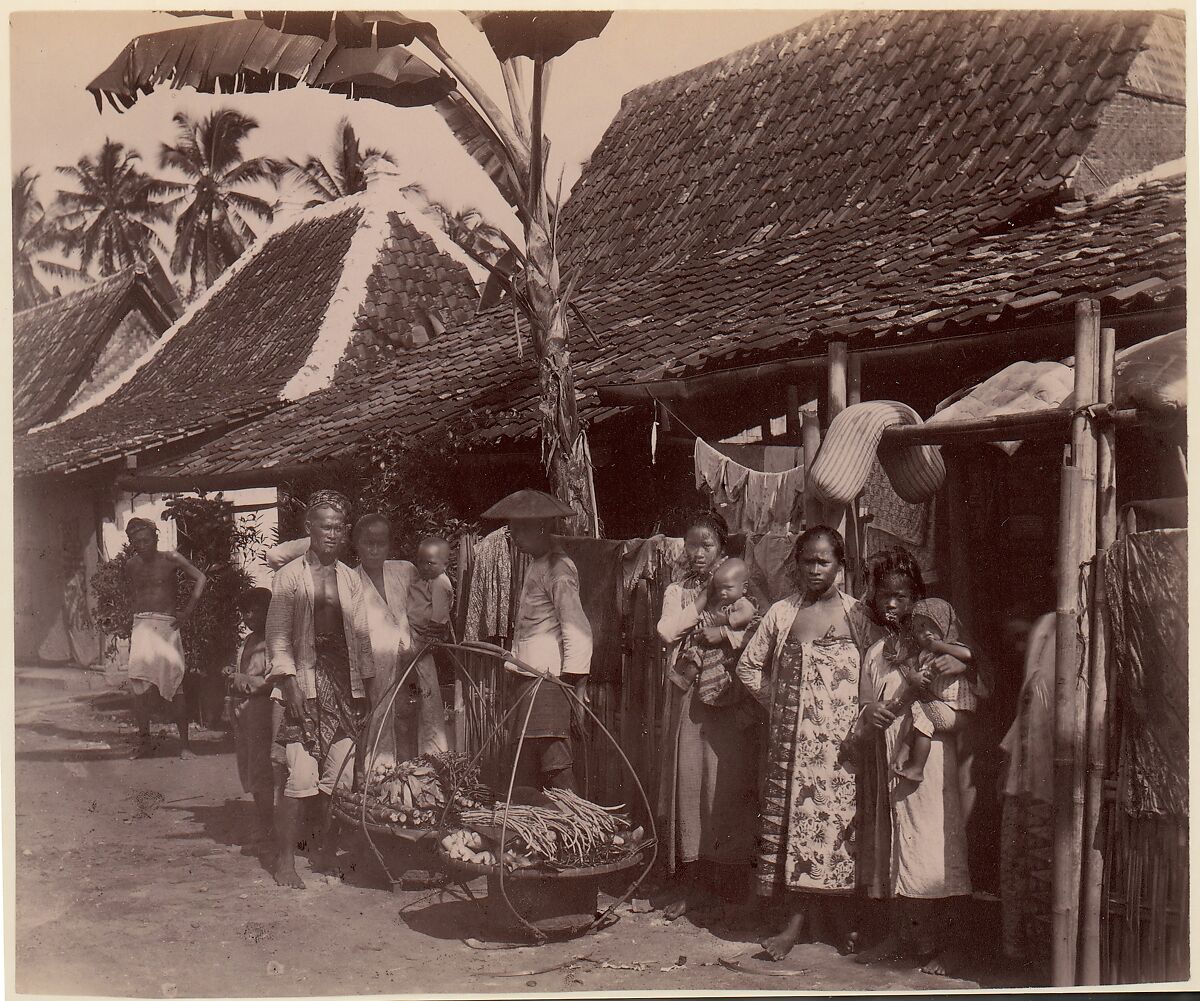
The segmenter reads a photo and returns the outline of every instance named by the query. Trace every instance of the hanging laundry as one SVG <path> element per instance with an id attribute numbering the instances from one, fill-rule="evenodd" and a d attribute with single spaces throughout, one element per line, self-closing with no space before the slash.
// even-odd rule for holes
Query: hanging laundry
<path id="1" fill-rule="evenodd" d="M 862 496 L 864 513 L 870 517 L 869 526 L 890 534 L 911 545 L 918 546 L 925 541 L 929 504 L 909 504 L 898 495 L 877 459 L 872 465 Z"/>
<path id="2" fill-rule="evenodd" d="M 790 532 L 772 532 L 762 535 L 751 536 L 746 541 L 744 557 L 750 569 L 751 579 L 773 604 L 797 590 L 790 573 L 793 552 L 798 534 Z"/>
<path id="3" fill-rule="evenodd" d="M 466 640 L 493 641 L 508 638 L 512 620 L 512 563 L 508 527 L 502 527 L 485 536 L 475 549 L 464 633 Z"/>
<path id="4" fill-rule="evenodd" d="M 805 480 L 803 467 L 797 467 L 786 471 L 768 473 L 749 469 L 731 459 L 701 439 L 697 438 L 694 451 L 696 488 L 708 496 L 713 507 L 723 515 L 732 531 L 746 533 L 764 533 L 772 529 L 787 531 L 794 521 L 798 523 Z"/>
<path id="5" fill-rule="evenodd" d="M 694 461 L 696 489 L 701 492 L 707 491 L 716 496 L 724 491 L 724 474 L 729 458 L 698 437 L 694 447 Z"/>

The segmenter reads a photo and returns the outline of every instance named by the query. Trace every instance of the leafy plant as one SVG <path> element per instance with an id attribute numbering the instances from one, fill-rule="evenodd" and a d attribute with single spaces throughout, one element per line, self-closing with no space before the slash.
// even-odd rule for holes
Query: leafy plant
<path id="1" fill-rule="evenodd" d="M 188 663 L 193 670 L 217 675 L 235 654 L 239 631 L 238 598 L 254 582 L 238 562 L 239 555 L 245 562 L 262 549 L 265 539 L 256 527 L 237 520 L 233 505 L 219 494 L 214 497 L 175 496 L 169 500 L 163 518 L 176 521 L 180 552 L 208 576 L 205 593 L 191 620 L 182 627 L 182 639 Z M 114 655 L 119 641 L 131 637 L 133 618 L 125 572 L 128 561 L 135 554 L 128 542 L 118 554 L 100 566 L 90 581 L 96 604 L 96 621 L 105 635 L 106 653 Z M 188 601 L 193 584 L 183 573 L 177 574 L 176 607 L 181 608 Z"/>
<path id="2" fill-rule="evenodd" d="M 349 466 L 340 477 L 337 488 L 347 496 L 353 506 L 352 519 L 373 511 L 387 516 L 392 528 L 392 551 L 398 558 L 412 558 L 421 539 L 431 535 L 449 540 L 453 558 L 459 538 L 477 531 L 479 525 L 456 500 L 466 473 L 463 465 L 465 425 L 451 426 L 435 442 L 415 443 L 397 432 L 378 432 L 368 437 L 350 459 Z M 296 481 L 285 486 L 280 495 L 280 537 L 291 540 L 304 535 L 304 502 L 311 491 L 330 485 L 323 480 Z M 352 548 L 346 559 L 353 562 L 356 558 Z"/>

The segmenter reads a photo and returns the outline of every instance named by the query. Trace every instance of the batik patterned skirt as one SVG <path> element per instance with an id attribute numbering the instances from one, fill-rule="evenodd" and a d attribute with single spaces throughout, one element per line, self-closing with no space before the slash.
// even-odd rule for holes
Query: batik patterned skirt
<path id="1" fill-rule="evenodd" d="M 761 814 L 758 868 L 759 893 L 766 895 L 787 891 L 849 893 L 855 887 L 854 830 L 856 807 L 856 782 L 841 754 L 841 746 L 857 717 L 860 656 L 855 643 L 847 637 L 796 644 L 789 637 L 776 653 L 774 668 L 776 685 L 770 725 L 767 771 Z"/>

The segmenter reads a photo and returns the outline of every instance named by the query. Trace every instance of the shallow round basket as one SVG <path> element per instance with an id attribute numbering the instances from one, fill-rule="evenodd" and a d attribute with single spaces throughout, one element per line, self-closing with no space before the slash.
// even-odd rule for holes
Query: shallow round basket
<path id="1" fill-rule="evenodd" d="M 364 827 L 372 836 L 389 837 L 412 842 L 424 840 L 440 833 L 440 828 L 433 827 L 425 828 L 411 828 L 388 824 L 382 824 L 369 820 L 364 820 L 360 808 L 349 810 L 335 797 L 332 807 L 334 816 L 339 820 L 360 829 Z"/>
<path id="2" fill-rule="evenodd" d="M 439 843 L 436 853 L 437 862 L 448 872 L 464 880 L 487 877 L 487 896 L 480 901 L 487 919 L 521 938 L 529 938 L 531 927 L 541 940 L 575 937 L 593 927 L 597 915 L 600 879 L 603 875 L 632 867 L 643 861 L 644 849 L 640 848 L 627 858 L 615 863 L 560 870 L 542 866 L 505 871 L 503 889 L 500 883 L 500 866 L 477 864 L 451 858 Z"/>
<path id="3" fill-rule="evenodd" d="M 618 862 L 573 868 L 558 869 L 542 865 L 504 871 L 505 881 L 514 880 L 552 880 L 598 878 L 606 874 L 624 870 L 640 863 L 643 859 L 644 849 L 640 848 L 634 853 Z M 499 875 L 500 865 L 475 864 L 451 857 L 439 843 L 437 850 L 437 859 L 448 871 L 470 878 Z"/>

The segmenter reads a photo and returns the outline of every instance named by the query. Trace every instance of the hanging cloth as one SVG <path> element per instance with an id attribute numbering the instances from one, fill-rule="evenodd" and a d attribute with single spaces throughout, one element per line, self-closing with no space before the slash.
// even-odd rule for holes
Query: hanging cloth
<path id="1" fill-rule="evenodd" d="M 721 511 L 734 532 L 761 534 L 772 530 L 787 531 L 793 522 L 799 523 L 797 512 L 801 510 L 805 480 L 802 466 L 781 472 L 768 473 L 750 469 L 731 459 L 698 437 L 694 449 L 695 478 L 697 490 L 708 495 L 714 507 Z"/>

